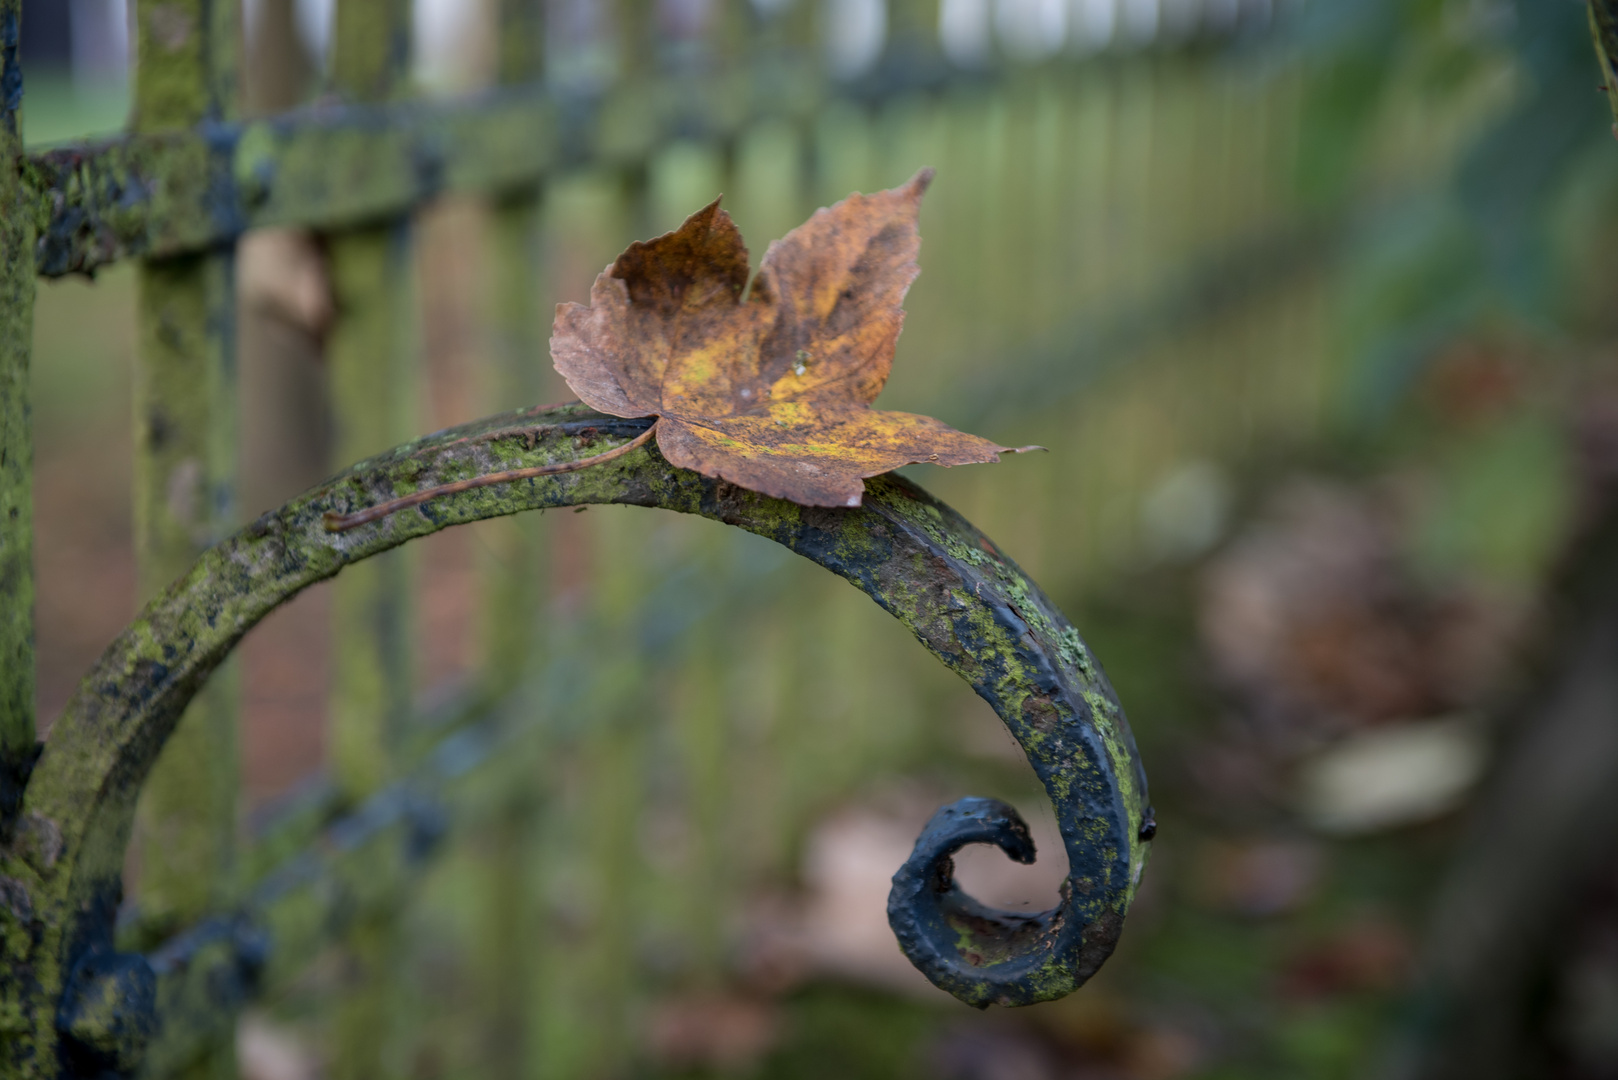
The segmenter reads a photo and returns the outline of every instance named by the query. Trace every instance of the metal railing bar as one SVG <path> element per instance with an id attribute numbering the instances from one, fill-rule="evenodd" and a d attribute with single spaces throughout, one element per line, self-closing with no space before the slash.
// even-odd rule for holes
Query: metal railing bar
<path id="1" fill-rule="evenodd" d="M 137 285 L 137 352 L 135 368 L 134 527 L 138 585 L 143 599 L 159 592 L 234 526 L 237 449 L 234 251 L 224 249 L 140 264 Z M 160 926 L 182 926 L 233 895 L 238 771 L 238 687 L 233 665 L 200 693 L 170 739 L 143 792 L 135 834 L 142 851 L 140 881 L 143 911 Z M 234 108 L 236 4 L 227 0 L 188 0 L 183 4 L 141 1 L 135 15 L 143 31 L 135 79 L 135 121 L 142 130 L 229 117 Z"/>
<path id="2" fill-rule="evenodd" d="M 463 1002 L 458 1022 L 477 1027 L 490 1056 L 491 1078 L 515 1080 L 528 1074 L 533 1042 L 530 1023 L 536 986 L 532 957 L 543 867 L 532 857 L 530 837 L 537 832 L 534 815 L 541 802 L 530 790 L 513 793 L 484 829 L 485 843 L 479 846 L 477 931 L 473 952 L 478 978 L 475 999 Z M 549 398 L 546 366 L 533 360 L 546 352 L 548 302 L 543 241 L 544 187 L 536 184 L 501 193 L 484 206 L 483 260 L 493 271 L 488 305 L 481 311 L 487 335 L 480 374 L 483 403 L 489 409 L 509 408 Z M 476 687 L 486 701 L 509 700 L 535 650 L 540 614 L 547 609 L 549 556 L 546 530 L 536 514 L 506 520 L 488 530 L 478 565 L 481 592 Z M 493 73 L 496 85 L 516 87 L 544 79 L 545 7 L 543 0 L 500 0 L 491 13 L 500 42 Z"/>
<path id="3" fill-rule="evenodd" d="M 381 451 L 418 430 L 420 413 L 419 328 L 414 283 L 414 221 L 402 214 L 330 235 L 325 243 L 337 319 L 325 339 L 333 430 L 333 467 Z M 350 805 L 361 803 L 401 776 L 400 740 L 413 695 L 416 596 L 413 552 L 393 551 L 344 573 L 332 586 L 332 680 L 328 696 L 328 758 L 334 780 Z M 405 953 L 400 926 L 373 905 L 366 918 L 354 919 L 342 941 L 346 983 L 334 1007 L 331 1077 L 341 1080 L 397 1075 L 399 972 Z M 403 99 L 409 92 L 411 5 L 408 0 L 342 0 L 336 5 L 330 82 L 342 100 L 380 104 Z M 425 187 L 433 187 L 441 163 L 420 160 L 408 171 Z M 373 866 L 364 885 L 374 884 L 384 874 Z M 343 835 L 328 833 L 328 840 L 342 848 Z"/>
<path id="4" fill-rule="evenodd" d="M 142 262 L 137 269 L 137 343 L 134 373 L 134 529 L 138 585 L 142 600 L 160 591 L 234 525 L 238 457 L 237 430 L 235 255 L 227 245 L 166 260 Z M 196 696 L 166 744 L 140 794 L 133 829 L 145 930 L 169 932 L 237 899 L 236 833 L 239 786 L 239 667 L 229 663 Z M 132 125 L 138 132 L 235 118 L 237 99 L 239 6 L 234 0 L 139 0 L 134 9 L 138 44 Z M 234 1046 L 213 1045 L 175 1074 L 181 1080 L 228 1080 L 236 1075 Z"/>
<path id="5" fill-rule="evenodd" d="M 271 119 L 124 136 L 102 143 L 35 151 L 25 164 L 25 182 L 34 193 L 39 235 L 34 262 L 42 277 L 88 272 L 127 258 L 175 255 L 226 243 L 252 227 L 295 224 L 326 229 L 361 225 L 401 215 L 445 191 L 496 192 L 537 182 L 556 163 L 555 104 L 539 91 L 499 92 L 454 105 L 408 102 L 386 105 L 324 106 Z"/>
<path id="6" fill-rule="evenodd" d="M 252 228 L 285 224 L 335 230 L 399 216 L 449 191 L 498 196 L 587 165 L 634 167 L 676 138 L 726 141 L 762 119 L 807 120 L 831 100 L 854 100 L 872 106 L 911 94 L 993 85 L 993 72 L 940 69 L 909 60 L 886 65 L 861 81 L 837 84 L 821 75 L 811 56 L 785 52 L 705 76 L 647 78 L 623 85 L 607 96 L 578 95 L 535 85 L 499 87 L 455 102 L 402 101 L 379 104 L 323 102 L 275 117 L 236 123 L 218 122 L 35 150 L 23 162 L 24 185 L 33 197 L 36 271 L 45 278 L 88 273 L 126 258 L 171 256 L 225 244 Z"/>
<path id="7" fill-rule="evenodd" d="M 28 195 L 17 168 L 23 151 L 19 109 L 22 95 L 22 74 L 19 62 L 21 0 L 0 0 L 0 842 L 9 841 L 23 793 L 23 787 L 36 755 L 33 544 L 32 447 L 30 368 L 36 276 L 29 255 L 35 244 L 35 221 L 26 211 Z"/>

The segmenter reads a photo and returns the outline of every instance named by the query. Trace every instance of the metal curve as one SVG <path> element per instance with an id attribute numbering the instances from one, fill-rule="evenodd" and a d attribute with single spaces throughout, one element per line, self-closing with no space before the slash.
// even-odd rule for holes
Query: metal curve
<path id="1" fill-rule="evenodd" d="M 58 991 L 81 958 L 109 947 L 135 798 L 166 737 L 196 691 L 248 630 L 278 605 L 350 564 L 446 527 L 532 509 L 596 503 L 633 504 L 697 514 L 769 537 L 849 580 L 897 618 L 992 705 L 1025 750 L 1054 805 L 1070 868 L 1060 907 L 1035 917 L 987 911 L 953 889 L 948 856 L 966 842 L 995 842 L 1019 859 L 1034 854 L 1019 819 L 1002 804 L 972 800 L 939 813 L 896 878 L 889 912 L 905 952 L 935 983 L 972 1005 L 1019 1005 L 1059 997 L 1078 987 L 1111 952 L 1143 865 L 1151 831 L 1145 779 L 1126 721 L 1106 678 L 1072 627 L 1012 562 L 962 518 L 901 477 L 870 480 L 864 507 L 848 509 L 805 508 L 674 468 L 650 445 L 591 469 L 447 495 L 345 533 L 328 532 L 322 515 L 351 512 L 426 486 L 596 454 L 644 432 L 648 421 L 606 417 L 572 405 L 493 417 L 425 437 L 357 465 L 212 547 L 107 648 L 56 723 L 26 790 L 16 843 L 0 856 L 6 903 L 0 905 L 0 930 L 24 922 L 0 971 Z M 58 1055 L 52 1017 L 34 1015 L 4 1058 L 25 1054 L 31 1066 Z"/>
<path id="2" fill-rule="evenodd" d="M 1031 865 L 1036 853 L 1027 825 L 1013 807 L 994 799 L 969 797 L 940 809 L 925 827 L 909 860 L 895 873 L 888 903 L 889 922 L 906 956 L 936 984 L 966 1003 L 985 1009 L 989 1004 L 1022 1005 L 1061 996 L 1090 977 L 1111 952 L 1123 920 L 1106 912 L 1094 922 L 1085 925 L 1069 917 L 1071 881 L 1064 885 L 1062 906 L 1036 915 L 990 909 L 967 894 L 953 881 L 953 854 L 969 843 L 997 845 L 1012 860 Z"/>

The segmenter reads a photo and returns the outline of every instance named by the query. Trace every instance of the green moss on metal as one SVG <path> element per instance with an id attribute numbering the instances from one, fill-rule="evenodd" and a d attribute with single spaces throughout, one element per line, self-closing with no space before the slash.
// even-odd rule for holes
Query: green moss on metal
<path id="1" fill-rule="evenodd" d="M 408 229 L 404 223 L 343 234 L 330 240 L 330 262 L 336 305 L 344 314 L 327 343 L 326 360 L 330 378 L 337 464 L 379 452 L 415 430 L 414 372 Z M 333 594 L 334 676 L 330 706 L 332 763 L 340 784 L 352 799 L 363 798 L 392 777 L 400 728 L 409 710 L 414 690 L 409 604 L 411 571 L 403 552 L 362 566 L 339 582 Z M 403 495 L 418 487 L 415 463 L 407 460 L 396 465 L 391 483 Z"/>
<path id="2" fill-rule="evenodd" d="M 238 5 L 227 0 L 142 0 L 135 7 L 137 51 L 132 127 L 146 132 L 193 125 L 205 117 L 223 118 L 233 112 L 237 93 Z"/>
<path id="3" fill-rule="evenodd" d="M 1096 776 L 1097 764 L 1079 760 L 1044 778 L 1054 802 L 1071 801 L 1077 796 L 1076 785 L 1104 783 L 1115 797 L 1125 818 L 1135 826 L 1128 832 L 1127 881 L 1105 883 L 1121 900 L 1120 913 L 1130 898 L 1144 863 L 1148 845 L 1138 834 L 1148 812 L 1144 783 L 1133 741 L 1116 698 L 1076 631 L 1056 614 L 1052 606 L 1013 562 L 985 538 L 946 527 L 942 516 L 932 505 L 902 504 L 907 519 L 953 557 L 983 572 L 991 590 L 1028 627 L 1028 633 L 1078 677 L 1090 724 L 1099 735 L 1108 757 L 1106 777 Z M 1031 710 L 1050 706 L 1037 689 L 1037 673 L 1029 668 L 1022 639 L 1011 639 L 997 628 L 995 615 L 980 604 L 967 617 L 980 646 L 978 662 L 999 673 L 994 680 L 1005 720 L 1039 769 L 1047 750 L 1048 735 L 1036 725 L 1022 722 Z M 975 586 L 982 601 L 983 582 Z"/>
<path id="4" fill-rule="evenodd" d="M 35 220 L 16 166 L 21 155 L 21 132 L 13 101 L 0 100 L 0 841 L 8 837 L 35 742 L 32 532 L 32 457 L 30 357 L 35 279 L 32 266 Z M 0 87 L 13 88 L 20 99 L 21 85 L 17 48 L 21 12 L 19 0 L 0 0 Z"/>
<path id="5" fill-rule="evenodd" d="M 1030 735 L 1044 720 L 1040 679 L 1088 680 L 1109 707 L 1091 703 L 1091 717 L 1072 717 L 1076 734 L 1115 724 L 1127 750 L 1127 734 L 1096 669 L 1065 665 L 1059 654 L 1077 647 L 1064 622 L 1016 569 L 986 545 L 972 527 L 902 480 L 873 480 L 864 509 L 812 511 L 669 467 L 651 445 L 590 470 L 477 489 L 437 499 L 345 533 L 327 532 L 323 514 L 352 512 L 418 486 L 588 456 L 631 438 L 645 423 L 600 417 L 573 405 L 541 415 L 507 414 L 422 439 L 358 465 L 208 550 L 190 570 L 149 604 L 97 663 L 58 721 L 27 793 L 29 836 L 0 857 L 1 896 L 26 896 L 27 920 L 0 914 L 27 932 L 7 938 L 10 983 L 27 986 L 8 1013 L 16 1037 L 3 1045 L 17 1076 L 45 1076 L 56 1052 L 50 1012 L 63 987 L 64 966 L 98 934 L 110 932 L 108 898 L 116 896 L 134 798 L 182 709 L 250 627 L 298 591 L 410 540 L 457 524 L 538 508 L 596 502 L 630 503 L 700 514 L 773 538 L 849 578 L 912 629 L 919 639 L 990 699 L 1025 746 L 1058 805 L 1079 888 L 1071 917 L 1093 922 L 1101 957 L 1119 929 L 1134 881 L 1124 880 L 1138 864 L 1138 790 L 1125 778 L 1137 769 L 1131 753 L 1120 770 L 1110 749 L 1093 758 L 1052 756 Z M 1021 981 L 1037 995 L 1056 996 L 1082 981 L 1084 974 L 1035 966 Z M 982 613 L 1008 601 L 1019 608 L 1019 621 Z M 531 437 L 500 435 L 523 423 L 536 425 Z M 1023 585 L 1003 594 L 999 568 Z"/>
<path id="6" fill-rule="evenodd" d="M 21 0 L 0 0 L 0 844 L 24 846 L 28 838 L 16 835 L 24 782 L 33 763 L 35 740 L 34 700 L 35 696 L 32 457 L 30 357 L 35 279 L 32 265 L 35 219 L 17 166 L 23 152 L 20 119 L 22 84 L 19 59 Z M 0 962 L 11 972 L 27 972 L 36 912 L 45 900 L 36 877 L 0 867 Z M 15 1040 L 32 1042 L 36 989 L 31 979 L 0 977 L 0 1048 Z"/>
<path id="7" fill-rule="evenodd" d="M 141 265 L 135 379 L 135 533 L 138 576 L 143 597 L 153 594 L 186 570 L 233 523 L 236 462 L 235 291 L 233 255 L 216 251 Z M 141 923 L 135 934 L 152 943 L 234 899 L 238 772 L 236 680 L 227 666 L 194 698 L 154 765 L 135 810 L 135 831 L 142 854 Z M 230 0 L 142 0 L 135 7 L 138 43 L 132 126 L 149 132 L 230 118 L 236 99 L 237 4 Z M 158 161 L 132 162 L 129 172 L 98 177 L 75 171 L 75 179 L 123 191 L 138 190 L 145 176 L 153 210 L 172 213 L 173 204 L 211 198 L 218 184 L 217 149 L 169 137 L 152 144 Z M 113 1025 L 120 1034 L 74 1031 L 74 1037 L 120 1069 L 142 1052 L 147 1029 L 123 1019 Z M 183 1080 L 210 1080 L 233 1073 L 229 1047 L 213 1047 L 175 1075 Z M 113 230 L 131 232 L 130 212 L 122 210 L 108 221 Z M 94 982 L 74 990 L 87 1002 L 97 996 Z M 109 905 L 117 891 L 98 893 L 95 904 Z M 84 1024 L 100 1013 L 83 1013 Z"/>
<path id="8" fill-rule="evenodd" d="M 247 228 L 266 225 L 346 226 L 398 216 L 447 190 L 497 195 L 537 184 L 560 163 L 563 126 L 557 104 L 540 85 L 505 88 L 465 101 L 429 104 L 397 100 L 401 83 L 382 94 L 372 93 L 374 67 L 408 38 L 408 23 L 390 23 L 363 5 L 346 4 L 338 20 L 351 19 L 369 35 L 352 55 L 340 45 L 348 38 L 340 24 L 333 87 L 355 104 L 249 123 L 212 122 L 206 130 L 194 126 L 196 116 L 229 117 L 230 83 L 219 60 L 232 38 L 227 25 L 232 6 L 215 0 L 186 0 L 140 7 L 141 57 L 154 74 L 137 97 L 133 135 L 33 154 L 26 169 L 39 236 L 35 266 L 47 276 L 86 272 L 130 256 L 192 253 L 232 240 Z M 587 155 L 607 166 L 642 161 L 663 141 L 700 132 L 728 139 L 759 119 L 803 114 L 838 89 L 820 78 L 814 56 L 795 53 L 772 59 L 772 78 L 758 86 L 746 65 L 696 81 L 671 82 L 644 71 L 615 89 L 593 122 L 568 132 L 568 156 Z M 187 30 L 203 12 L 216 45 L 210 61 L 196 52 L 197 34 Z M 199 70 L 213 90 L 200 94 L 194 76 Z M 384 22 L 395 29 L 372 34 Z"/>
<path id="9" fill-rule="evenodd" d="M 545 399 L 544 369 L 532 359 L 545 353 L 545 325 L 532 300 L 546 291 L 541 287 L 541 196 L 530 189 L 507 197 L 492 208 L 489 236 L 493 266 L 490 311 L 492 377 L 488 404 L 492 408 Z M 517 686 L 535 646 L 537 623 L 533 613 L 542 608 L 544 595 L 545 535 L 536 516 L 512 519 L 500 530 L 487 533 L 480 568 L 483 584 L 482 683 L 492 699 Z M 508 31 L 516 34 L 524 27 L 538 33 L 520 14 L 539 10 L 534 3 L 506 0 L 500 11 L 516 25 Z M 518 63 L 503 51 L 502 65 Z M 519 66 L 517 72 L 533 73 Z"/>
<path id="10" fill-rule="evenodd" d="M 401 219 L 331 236 L 327 246 L 336 309 L 342 313 L 327 342 L 336 465 L 384 450 L 418 430 L 415 367 L 409 219 Z M 412 560 L 401 550 L 359 566 L 336 582 L 332 596 L 333 682 L 328 707 L 331 769 L 344 796 L 356 803 L 399 775 L 403 729 L 414 695 Z M 399 1041 L 390 1027 L 397 981 L 388 972 L 404 948 L 400 928 L 388 919 L 361 920 L 345 941 L 345 960 L 361 977 L 339 1001 L 333 1020 L 333 1080 L 354 1080 L 391 1073 L 389 1049 Z M 410 0 L 347 0 L 336 7 L 330 85 L 342 99 L 378 104 L 408 92 L 411 20 Z M 328 146 L 324 170 L 344 176 L 361 175 L 370 167 L 362 140 L 347 137 Z M 419 464 L 406 459 L 392 470 L 394 489 L 405 495 L 419 486 Z M 403 181 L 418 184 L 421 167 L 413 163 Z"/>
<path id="11" fill-rule="evenodd" d="M 233 525 L 236 464 L 235 285 L 229 255 L 204 255 L 144 264 L 139 275 L 134 400 L 135 405 L 134 506 L 138 585 L 142 597 L 150 597 L 181 575 Z M 231 892 L 237 807 L 237 692 L 233 676 L 215 678 L 195 702 L 167 747 L 145 791 L 138 817 L 143 858 L 142 915 L 148 940 L 158 940 L 226 900 Z"/>

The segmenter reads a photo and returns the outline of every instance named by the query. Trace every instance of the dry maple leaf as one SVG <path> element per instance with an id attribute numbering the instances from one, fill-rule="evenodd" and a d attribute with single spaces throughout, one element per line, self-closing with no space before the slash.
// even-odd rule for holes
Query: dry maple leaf
<path id="1" fill-rule="evenodd" d="M 716 201 L 661 238 L 633 244 L 596 280 L 590 306 L 559 304 L 551 341 L 554 364 L 582 400 L 599 411 L 627 418 L 658 417 L 642 436 L 594 457 L 489 473 L 423 489 L 354 512 L 325 514 L 327 530 L 346 531 L 443 495 L 539 476 L 572 472 L 622 457 L 655 436 L 669 462 L 755 490 L 811 506 L 859 506 L 867 478 L 919 461 L 950 465 L 997 461 L 999 454 L 1037 448 L 1005 448 L 917 414 L 873 410 L 870 405 L 887 380 L 903 319 L 902 300 L 916 274 L 918 204 L 933 174 L 928 168 L 902 187 L 869 196 L 854 194 L 769 246 L 749 294 L 748 255 L 738 229 Z"/>
<path id="2" fill-rule="evenodd" d="M 717 200 L 662 237 L 632 244 L 593 284 L 590 306 L 559 304 L 550 345 L 555 366 L 583 401 L 600 412 L 627 418 L 655 416 L 658 447 L 671 464 L 808 506 L 858 506 L 865 479 L 911 463 L 930 462 L 946 466 L 996 461 L 1005 448 L 925 416 L 870 408 L 889 375 L 903 319 L 902 300 L 919 270 L 917 216 L 932 170 L 926 168 L 901 187 L 871 195 L 855 194 L 814 216 L 768 248 L 750 292 L 748 251 L 736 226 Z"/>

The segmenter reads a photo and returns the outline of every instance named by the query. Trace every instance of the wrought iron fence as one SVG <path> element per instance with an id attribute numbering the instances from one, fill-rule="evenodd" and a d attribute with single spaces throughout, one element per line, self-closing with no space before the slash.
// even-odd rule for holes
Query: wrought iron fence
<path id="1" fill-rule="evenodd" d="M 718 180 L 745 220 L 791 225 L 801 208 L 900 177 L 925 158 L 943 169 L 930 220 L 965 223 L 930 235 L 904 348 L 927 358 L 927 381 L 895 384 L 905 404 L 992 429 L 1013 416 L 1055 450 L 1046 465 L 943 485 L 991 523 L 1018 517 L 1019 557 L 1062 593 L 1142 542 L 1132 504 L 1119 500 L 1189 457 L 1227 453 L 1318 425 L 1330 365 L 1318 314 L 1322 258 L 1339 226 L 1304 213 L 1286 183 L 1298 107 L 1294 76 L 1255 85 L 1217 49 L 1267 18 L 1268 2 L 1057 4 L 1069 33 L 1039 29 L 1042 5 L 1001 4 L 997 37 L 985 3 L 869 0 L 866 36 L 838 41 L 834 4 L 574 4 L 499 0 L 495 85 L 453 101 L 410 96 L 410 5 L 402 0 L 338 0 L 325 95 L 295 112 L 240 118 L 237 6 L 227 0 L 139 0 L 130 131 L 103 142 L 24 152 L 19 131 L 18 0 L 2 0 L 0 18 L 3 429 L 0 450 L 0 748 L 6 761 L 0 800 L 12 852 L 48 867 L 60 842 L 46 819 L 19 812 L 35 756 L 28 372 L 35 280 L 136 262 L 138 301 L 134 499 L 141 596 L 155 596 L 238 524 L 235 245 L 250 229 L 292 225 L 322 234 L 338 315 L 325 343 L 337 467 L 378 453 L 418 431 L 411 216 L 449 195 L 483 206 L 491 271 L 490 408 L 544 400 L 550 252 L 587 250 L 597 266 L 623 235 L 649 235 Z M 156 762 L 134 821 L 140 880 L 119 921 L 119 948 L 144 951 L 158 976 L 156 1037 L 117 1027 L 138 1002 L 88 1001 L 82 1036 L 116 1065 L 160 1075 L 227 1071 L 236 1010 L 303 977 L 310 961 L 340 943 L 343 961 L 331 1031 L 334 1076 L 399 1072 L 408 1048 L 443 1035 L 443 1018 L 408 981 L 411 897 L 434 864 L 478 885 L 482 915 L 461 941 L 479 988 L 449 1014 L 490 1039 L 467 1059 L 508 1074 L 591 1075 L 620 1061 L 641 938 L 673 943 L 689 969 L 724 966 L 726 910 L 823 800 L 878 767 L 926 759 L 921 714 L 962 712 L 947 691 L 922 682 L 898 696 L 873 669 L 908 669 L 887 638 L 760 552 L 679 527 L 652 537 L 614 520 L 547 531 L 536 520 L 489 536 L 482 619 L 491 630 L 468 689 L 425 711 L 417 706 L 410 617 L 418 574 L 399 551 L 350 567 L 333 587 L 328 775 L 241 838 L 236 683 L 229 666 L 208 680 Z M 638 867 L 639 819 L 677 815 L 693 835 L 682 876 Z M 22 1003 L 29 989 L 14 978 L 5 995 L 8 1065 L 23 1075 L 52 1075 Z M 28 895 L 3 878 L 8 955 L 27 955 Z M 593 584 L 589 603 L 558 606 L 543 567 L 563 563 Z M 1129 358 L 1140 362 L 1095 401 L 1079 397 Z M 1400 160 L 1413 172 L 1444 159 L 1443 140 Z M 673 793 L 647 758 L 671 755 L 681 776 Z M 703 583 L 665 569 L 682 559 L 714 571 Z M 1138 45 L 1098 60 L 1102 31 Z M 1155 37 L 1181 50 L 1170 64 L 1143 46 Z"/>

